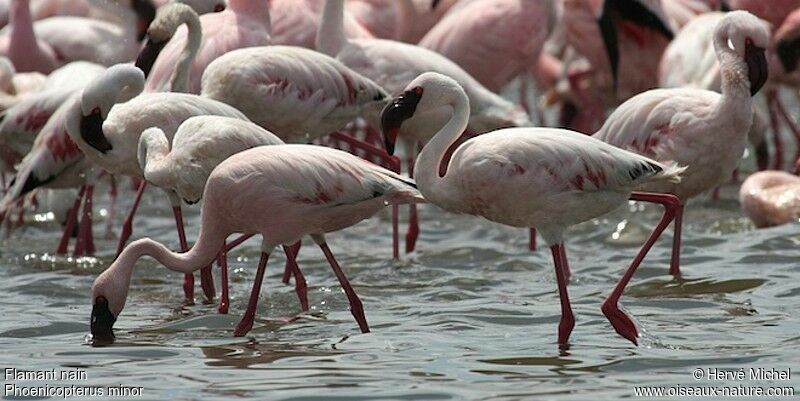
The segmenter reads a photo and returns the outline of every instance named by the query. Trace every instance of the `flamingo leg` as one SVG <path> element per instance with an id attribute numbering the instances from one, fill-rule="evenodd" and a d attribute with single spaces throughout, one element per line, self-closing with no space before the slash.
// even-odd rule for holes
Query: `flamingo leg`
<path id="1" fill-rule="evenodd" d="M 186 239 L 182 216 L 182 211 L 180 206 L 173 206 L 173 212 L 178 234 L 181 254 L 188 251 L 188 244 Z M 192 273 L 185 273 L 184 276 L 183 288 L 185 297 L 185 303 L 188 305 L 194 305 L 194 277 Z"/>
<path id="2" fill-rule="evenodd" d="M 299 268 L 297 264 L 295 259 L 298 253 L 301 246 L 301 241 L 298 242 L 288 247 L 292 252 L 292 257 L 289 257 L 289 253 L 287 256 L 284 272 L 282 278 L 282 282 L 288 285 L 293 272 L 296 276 L 296 272 Z"/>
<path id="3" fill-rule="evenodd" d="M 681 278 L 680 266 L 680 254 L 682 234 L 682 220 L 685 207 L 683 203 L 679 201 L 679 204 L 676 209 L 674 220 L 673 246 L 670 264 L 670 274 L 676 278 Z"/>
<path id="4" fill-rule="evenodd" d="M 240 245 L 247 240 L 254 236 L 254 234 L 242 234 L 237 238 L 233 241 L 227 244 L 224 251 L 228 252 Z"/>
<path id="5" fill-rule="evenodd" d="M 227 254 L 226 246 L 223 242 L 223 246 L 218 256 L 218 263 L 220 268 L 221 282 L 221 291 L 220 302 L 218 310 L 219 314 L 227 314 L 229 309 L 229 298 L 228 277 Z"/>
<path id="6" fill-rule="evenodd" d="M 296 262 L 296 257 L 300 247 L 300 240 L 296 244 L 289 246 L 283 246 L 283 248 L 287 258 L 287 268 L 289 265 L 293 266 L 291 269 L 294 274 L 295 282 L 295 291 L 300 302 L 302 311 L 307 311 L 309 310 L 307 295 L 307 284 L 303 274 Z"/>
<path id="7" fill-rule="evenodd" d="M 93 242 L 92 223 L 93 193 L 94 189 L 94 185 L 86 185 L 86 190 L 84 196 L 83 214 L 80 222 L 78 235 L 75 246 L 74 253 L 75 256 L 91 255 L 95 253 L 95 247 Z"/>
<path id="8" fill-rule="evenodd" d="M 252 328 L 258 303 L 259 295 L 269 256 L 268 252 L 262 252 L 252 290 L 251 289 L 250 297 L 247 309 L 244 315 L 234 331 L 234 336 L 241 337 L 248 333 Z"/>
<path id="9" fill-rule="evenodd" d="M 564 265 L 566 262 L 566 255 L 564 249 L 563 242 L 550 247 L 554 262 L 557 282 L 561 306 L 561 317 L 558 332 L 558 342 L 560 346 L 566 346 L 575 324 L 575 321 L 570 302 L 567 287 L 567 279 L 564 273 L 565 271 Z"/>
<path id="10" fill-rule="evenodd" d="M 108 218 L 106 224 L 105 239 L 113 239 L 113 223 L 116 219 L 116 213 L 118 194 L 116 176 L 109 174 L 109 185 L 110 183 L 109 194 L 110 202 L 108 212 Z"/>
<path id="11" fill-rule="evenodd" d="M 779 114 L 783 119 L 786 124 L 794 135 L 796 143 L 800 144 L 800 129 L 794 119 L 787 111 L 780 99 L 776 94 L 774 102 L 776 108 Z M 795 161 L 800 155 L 800 146 L 798 146 L 794 159 Z"/>
<path id="12" fill-rule="evenodd" d="M 393 252 L 393 260 L 399 260 L 399 205 L 393 204 L 392 207 L 392 230 Z"/>
<path id="13" fill-rule="evenodd" d="M 774 150 L 773 169 L 779 170 L 783 163 L 783 151 L 782 140 L 780 135 L 781 127 L 775 103 L 777 99 L 777 94 L 775 89 L 770 89 L 767 93 L 769 116 L 773 134 Z"/>
<path id="14" fill-rule="evenodd" d="M 77 217 L 81 202 L 86 190 L 86 185 L 82 185 L 71 209 L 69 210 L 65 227 L 61 238 L 57 246 L 55 253 L 58 255 L 62 255 L 66 254 L 70 239 L 74 232 L 77 222 Z"/>
<path id="15" fill-rule="evenodd" d="M 533 227 L 530 228 L 529 239 L 529 247 L 530 251 L 535 252 L 537 248 L 536 235 L 537 235 L 536 231 L 537 230 Z"/>
<path id="16" fill-rule="evenodd" d="M 132 225 L 134 216 L 141 200 L 142 195 L 147 185 L 147 181 L 141 179 L 139 185 L 132 207 L 126 217 L 121 230 L 117 250 L 117 257 L 121 253 L 132 233 Z"/>
<path id="17" fill-rule="evenodd" d="M 630 317 L 620 310 L 618 303 L 626 287 L 644 258 L 655 242 L 674 218 L 680 206 L 680 202 L 676 196 L 664 194 L 634 193 L 630 199 L 663 204 L 665 208 L 664 214 L 656 227 L 648 238 L 631 264 L 613 291 L 604 302 L 601 309 L 616 331 L 620 335 L 637 345 L 638 332 Z"/>
<path id="18" fill-rule="evenodd" d="M 367 333 L 370 331 L 366 319 L 363 308 L 363 304 L 351 285 L 332 253 L 326 242 L 322 238 L 314 237 L 315 240 L 325 255 L 330 265 L 347 296 L 348 300 L 349 300 L 351 312 L 363 333 Z"/>
<path id="19" fill-rule="evenodd" d="M 417 205 L 413 203 L 409 205 L 409 221 L 408 230 L 405 238 L 406 244 L 406 253 L 410 253 L 414 251 L 417 240 L 420 232 L 419 227 Z M 414 157 L 410 156 L 408 160 L 407 159 L 409 176 L 412 180 L 414 177 Z"/>

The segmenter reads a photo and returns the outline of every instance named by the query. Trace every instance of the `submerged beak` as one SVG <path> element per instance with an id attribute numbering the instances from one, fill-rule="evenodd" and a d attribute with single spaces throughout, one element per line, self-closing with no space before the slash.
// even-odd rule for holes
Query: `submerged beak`
<path id="1" fill-rule="evenodd" d="M 158 56 L 168 41 L 167 40 L 156 42 L 151 39 L 153 38 L 148 38 L 144 47 L 139 54 L 135 63 L 135 66 L 142 70 L 147 78 Z"/>
<path id="2" fill-rule="evenodd" d="M 102 153 L 105 153 L 113 149 L 112 145 L 109 143 L 102 130 L 102 125 L 104 121 L 99 108 L 95 108 L 88 116 L 82 116 L 80 123 L 80 130 L 81 138 L 88 144 Z"/>
<path id="3" fill-rule="evenodd" d="M 395 98 L 385 106 L 381 114 L 381 119 L 382 129 L 385 139 L 386 150 L 389 155 L 393 155 L 398 132 L 404 121 L 412 117 L 421 98 L 422 92 L 422 88 L 414 88 L 416 89 L 406 91 L 401 95 Z"/>
<path id="4" fill-rule="evenodd" d="M 109 343 L 114 341 L 115 337 L 113 333 L 113 326 L 117 318 L 109 311 L 108 300 L 102 296 L 98 296 L 95 300 L 92 311 L 90 324 L 93 341 L 104 343 Z"/>
<path id="5" fill-rule="evenodd" d="M 745 44 L 745 60 L 748 67 L 748 76 L 750 83 L 750 91 L 752 97 L 763 87 L 768 77 L 768 66 L 764 48 L 756 46 L 749 40 Z"/>

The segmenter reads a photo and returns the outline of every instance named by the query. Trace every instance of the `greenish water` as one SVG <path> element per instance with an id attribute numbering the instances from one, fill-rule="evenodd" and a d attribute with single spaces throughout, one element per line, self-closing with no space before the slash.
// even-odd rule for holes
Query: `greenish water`
<path id="1" fill-rule="evenodd" d="M 681 282 L 667 275 L 671 230 L 653 249 L 621 300 L 642 333 L 639 348 L 616 335 L 599 308 L 659 216 L 660 209 L 634 206 L 569 230 L 567 248 L 574 276 L 569 288 L 577 320 L 569 349 L 560 350 L 555 342 L 560 310 L 549 250 L 527 251 L 527 233 L 474 218 L 450 215 L 428 205 L 421 208 L 422 233 L 417 252 L 392 262 L 388 213 L 329 237 L 330 244 L 363 301 L 373 333 L 360 334 L 350 314 L 347 301 L 321 252 L 309 240 L 300 252 L 299 261 L 309 283 L 310 313 L 301 313 L 293 288 L 282 284 L 283 256 L 276 253 L 268 267 L 256 325 L 247 338 L 233 338 L 231 333 L 245 307 L 258 257 L 257 239 L 230 254 L 232 303 L 229 315 L 219 315 L 214 304 L 181 307 L 181 276 L 145 259 L 138 264 L 127 306 L 116 325 L 117 342 L 111 347 L 91 347 L 87 342 L 91 282 L 112 259 L 115 240 L 98 240 L 99 257 L 77 260 L 50 257 L 59 235 L 58 225 L 47 221 L 22 228 L 0 243 L 0 346 L 2 367 L 38 371 L 79 369 L 87 376 L 85 381 L 2 382 L 22 387 L 86 385 L 142 387 L 131 399 L 418 400 L 485 399 L 615 400 L 635 397 L 635 386 L 800 387 L 800 253 L 798 224 L 756 231 L 740 214 L 733 185 L 724 189 L 721 201 L 692 201 L 686 214 Z M 172 218 L 161 192 L 147 193 L 133 236 L 147 235 L 177 247 Z M 694 379 L 694 370 L 755 368 L 796 369 L 789 381 Z M 197 211 L 187 211 L 189 239 L 196 237 L 199 221 Z M 102 234 L 102 223 L 98 222 L 94 233 Z"/>

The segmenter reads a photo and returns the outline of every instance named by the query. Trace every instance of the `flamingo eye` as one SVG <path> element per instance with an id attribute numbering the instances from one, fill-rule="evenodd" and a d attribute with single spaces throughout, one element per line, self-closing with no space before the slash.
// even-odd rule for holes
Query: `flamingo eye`
<path id="1" fill-rule="evenodd" d="M 225 4 L 218 4 L 214 7 L 214 13 L 224 11 L 226 7 Z"/>
<path id="2" fill-rule="evenodd" d="M 95 107 L 91 112 L 92 115 L 100 115 L 101 113 L 101 111 L 99 107 Z"/>
<path id="3" fill-rule="evenodd" d="M 423 88 L 418 86 L 412 89 L 414 93 L 418 95 L 419 96 L 421 96 L 423 92 Z"/>

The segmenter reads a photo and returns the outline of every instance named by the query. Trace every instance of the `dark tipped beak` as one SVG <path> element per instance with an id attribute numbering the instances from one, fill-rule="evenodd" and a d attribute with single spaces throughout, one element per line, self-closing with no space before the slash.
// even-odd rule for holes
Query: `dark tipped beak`
<path id="1" fill-rule="evenodd" d="M 139 54 L 135 63 L 135 66 L 142 70 L 147 78 L 158 56 L 168 41 L 166 40 L 158 42 L 155 42 L 149 37 L 144 47 Z"/>
<path id="2" fill-rule="evenodd" d="M 155 18 L 156 14 L 156 8 L 150 0 L 133 0 L 130 4 L 137 16 L 137 39 L 140 43 L 145 37 L 149 26 Z"/>
<path id="3" fill-rule="evenodd" d="M 616 89 L 618 80 L 618 67 L 619 55 L 617 33 L 613 18 L 612 7 L 613 0 L 606 0 L 602 13 L 598 21 L 598 23 L 611 70 L 614 86 Z"/>
<path id="4" fill-rule="evenodd" d="M 100 296 L 95 299 L 92 311 L 90 324 L 93 341 L 102 342 L 113 342 L 115 338 L 113 331 L 113 326 L 117 318 L 109 310 L 107 298 Z"/>
<path id="5" fill-rule="evenodd" d="M 414 115 L 417 105 L 422 96 L 421 92 L 409 90 L 389 102 L 384 108 L 381 114 L 381 123 L 384 136 L 387 153 L 392 156 L 393 154 L 398 132 L 404 121 L 410 118 Z"/>
<path id="6" fill-rule="evenodd" d="M 102 130 L 102 125 L 104 121 L 101 115 L 100 110 L 96 108 L 87 116 L 82 116 L 80 123 L 80 133 L 83 140 L 88 144 L 102 153 L 105 153 L 113 149 L 112 145 L 109 143 Z"/>
<path id="7" fill-rule="evenodd" d="M 745 60 L 748 67 L 748 76 L 750 83 L 750 90 L 751 96 L 755 95 L 763 86 L 766 82 L 768 77 L 768 66 L 765 51 L 765 49 L 754 45 L 748 41 L 745 45 Z"/>
<path id="8" fill-rule="evenodd" d="M 776 47 L 776 53 L 785 72 L 790 73 L 796 70 L 800 61 L 800 37 L 793 39 L 786 39 L 779 41 Z"/>
<path id="9" fill-rule="evenodd" d="M 435 10 L 438 5 L 440 2 L 440 0 L 433 0 L 431 4 L 431 10 Z"/>

